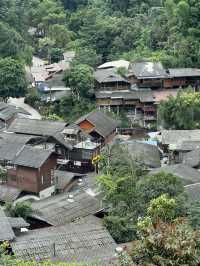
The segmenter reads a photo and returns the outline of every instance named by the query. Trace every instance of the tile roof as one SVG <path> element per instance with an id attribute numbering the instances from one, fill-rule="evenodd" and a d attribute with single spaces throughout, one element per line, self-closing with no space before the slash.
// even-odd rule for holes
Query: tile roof
<path id="1" fill-rule="evenodd" d="M 32 203 L 33 212 L 32 216 L 47 222 L 48 223 L 55 226 L 62 225 L 68 222 L 72 222 L 81 217 L 85 217 L 89 215 L 97 212 L 102 209 L 100 201 L 96 198 L 92 196 L 85 192 L 78 192 L 74 194 L 74 201 L 72 202 L 69 201 L 69 193 L 64 193 L 36 202 Z"/>
<path id="2" fill-rule="evenodd" d="M 23 218 L 19 217 L 8 217 L 8 220 L 12 228 L 18 229 L 23 228 L 29 227 L 30 225 L 30 224 L 26 222 Z"/>
<path id="3" fill-rule="evenodd" d="M 136 160 L 140 163 L 141 163 L 151 168 L 161 167 L 160 166 L 160 154 L 158 149 L 156 146 L 140 142 L 134 141 L 126 141 L 122 142 L 122 144 L 127 150 L 130 155 Z"/>
<path id="4" fill-rule="evenodd" d="M 187 185 L 184 187 L 188 197 L 189 202 L 199 202 L 200 200 L 200 183 L 197 183 L 193 184 Z"/>
<path id="5" fill-rule="evenodd" d="M 17 188 L 12 187 L 5 184 L 0 184 L 0 201 L 5 202 L 11 202 L 17 199 L 20 194 L 22 191 Z"/>
<path id="6" fill-rule="evenodd" d="M 75 261 L 79 263 L 85 263 L 98 262 L 102 265 L 109 265 L 108 261 L 114 257 L 115 253 L 116 244 L 108 232 L 103 226 L 102 223 L 95 219 L 89 220 L 86 219 L 78 223 L 68 224 L 62 226 L 52 227 L 29 231 L 17 238 L 11 244 L 14 252 L 18 258 L 30 261 L 34 259 L 36 262 L 49 259 L 53 261 L 66 262 L 70 263 Z"/>
<path id="7" fill-rule="evenodd" d="M 27 119 L 23 118 L 16 118 L 10 126 L 8 130 L 10 132 L 14 132 L 20 134 L 31 135 L 31 136 L 30 140 L 36 136 L 42 136 L 51 137 L 62 145 L 71 150 L 73 146 L 68 142 L 70 141 L 65 140 L 64 136 L 62 133 L 67 123 L 63 122 L 59 122 L 44 120 Z"/>
<path id="8" fill-rule="evenodd" d="M 17 114 L 21 114 L 30 115 L 30 113 L 29 113 L 22 108 L 19 108 L 15 106 L 2 102 L 0 102 L 0 119 L 6 122 L 7 121 L 12 118 L 16 116 Z"/>
<path id="9" fill-rule="evenodd" d="M 24 227 L 28 227 L 29 225 L 30 224 L 26 223 L 24 219 L 20 217 L 15 218 L 11 217 L 7 217 L 5 214 L 5 213 L 1 206 L 0 209 L 0 241 L 4 241 L 7 240 L 9 241 L 14 239 L 15 238 L 15 234 L 14 233 L 13 228 L 17 229 L 17 228 L 19 229 Z"/>
<path id="10" fill-rule="evenodd" d="M 61 132 L 63 130 L 67 123 L 63 122 L 52 121 L 44 120 L 28 119 L 24 118 L 16 118 L 12 123 L 8 129 L 8 131 L 18 133 L 35 135 L 42 136 L 51 136 L 57 133 L 57 132 Z"/>
<path id="11" fill-rule="evenodd" d="M 72 146 L 70 141 L 65 139 L 64 134 L 63 134 L 59 132 L 55 133 L 57 134 L 52 135 L 52 136 L 55 140 L 61 144 L 66 148 L 70 150 L 72 150 L 73 147 Z"/>
<path id="12" fill-rule="evenodd" d="M 200 165 L 200 148 L 197 148 L 193 150 L 184 154 L 183 159 L 183 163 L 192 167 L 196 167 Z"/>
<path id="13" fill-rule="evenodd" d="M 128 84 L 130 83 L 123 77 L 119 74 L 118 74 L 116 69 L 114 68 L 110 68 L 112 69 L 99 69 L 94 72 L 94 76 L 97 82 L 102 83 L 119 82 L 124 82 Z"/>
<path id="14" fill-rule="evenodd" d="M 191 151 L 196 149 L 199 148 L 200 148 L 200 141 L 184 141 L 179 144 L 181 145 L 178 145 L 177 150 L 187 151 Z"/>
<path id="15" fill-rule="evenodd" d="M 35 65 L 32 67 L 31 68 L 31 74 L 35 82 L 43 82 L 54 77 L 56 74 L 61 72 L 69 68 L 69 63 L 62 60 L 60 62 L 48 65 L 40 64 L 42 65 Z"/>
<path id="16" fill-rule="evenodd" d="M 29 167 L 34 168 L 39 168 L 43 165 L 53 152 L 51 149 L 44 149 L 36 148 L 29 146 L 24 146 L 24 147 L 16 156 L 13 160 L 12 162 L 16 165 Z"/>
<path id="17" fill-rule="evenodd" d="M 10 223 L 8 217 L 7 218 L 2 208 L 1 206 L 0 209 L 0 241 L 11 240 L 13 240 L 15 237 L 15 235 L 13 231 Z"/>
<path id="18" fill-rule="evenodd" d="M 161 143 L 165 145 L 173 144 L 177 145 L 179 142 L 179 144 L 184 141 L 200 141 L 200 130 L 162 130 L 161 133 Z"/>
<path id="19" fill-rule="evenodd" d="M 110 133 L 116 129 L 119 124 L 119 122 L 111 118 L 102 112 L 97 110 L 95 110 L 91 112 L 78 119 L 76 122 L 76 124 L 81 125 L 79 124 L 85 120 L 86 120 L 93 124 L 94 126 L 94 130 L 99 134 L 104 137 L 107 137 Z"/>
<path id="20" fill-rule="evenodd" d="M 152 174 L 160 172 L 164 172 L 173 174 L 178 177 L 182 180 L 184 185 L 187 185 L 196 183 L 200 183 L 200 172 L 195 169 L 194 169 L 187 165 L 183 164 L 175 164 L 173 165 L 169 165 L 159 168 L 156 169 L 151 171 L 150 173 Z"/>
<path id="21" fill-rule="evenodd" d="M 13 133 L 5 132 L 1 132 L 0 135 L 0 144 L 1 142 L 4 143 L 20 143 L 24 145 L 28 143 L 32 138 L 36 138 L 35 137 L 34 135 L 24 135 L 26 134 L 21 135 Z"/>
<path id="22" fill-rule="evenodd" d="M 142 62 L 135 62 L 131 63 L 130 72 L 131 73 L 133 73 L 138 79 L 151 78 L 149 79 L 158 78 L 164 78 L 168 76 L 167 72 L 165 70 L 160 62 L 153 62 L 146 61 Z"/>
<path id="23" fill-rule="evenodd" d="M 6 143 L 0 144 L 0 160 L 3 161 L 10 161 L 14 160 L 15 157 L 17 153 L 21 151 L 22 150 L 24 145 L 20 143 L 16 142 L 17 143 Z"/>
<path id="24" fill-rule="evenodd" d="M 67 171 L 55 170 L 54 172 L 54 176 L 56 179 L 56 188 L 59 189 L 64 189 L 75 177 L 77 178 L 83 176 L 83 175 L 76 173 L 69 172 Z"/>
<path id="25" fill-rule="evenodd" d="M 200 69 L 194 68 L 169 68 L 169 73 L 170 77 L 200 77 Z"/>

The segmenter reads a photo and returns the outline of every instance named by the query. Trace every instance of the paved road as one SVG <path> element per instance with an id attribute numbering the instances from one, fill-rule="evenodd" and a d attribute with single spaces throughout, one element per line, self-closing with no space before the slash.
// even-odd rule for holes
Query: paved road
<path id="1" fill-rule="evenodd" d="M 8 103 L 15 106 L 20 107 L 24 109 L 31 114 L 31 117 L 29 118 L 34 119 L 39 119 L 40 121 L 41 117 L 41 116 L 38 111 L 33 108 L 30 106 L 24 103 L 24 98 L 9 98 Z"/>

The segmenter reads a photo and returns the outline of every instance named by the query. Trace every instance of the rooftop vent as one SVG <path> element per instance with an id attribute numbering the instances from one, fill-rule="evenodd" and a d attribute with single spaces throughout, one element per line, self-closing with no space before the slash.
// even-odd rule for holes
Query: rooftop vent
<path id="1" fill-rule="evenodd" d="M 68 198 L 68 202 L 73 203 L 74 201 L 74 196 L 71 194 L 69 194 Z"/>
<path id="2" fill-rule="evenodd" d="M 81 185 L 83 184 L 83 180 L 84 179 L 80 178 L 78 180 L 78 185 L 82 186 Z"/>

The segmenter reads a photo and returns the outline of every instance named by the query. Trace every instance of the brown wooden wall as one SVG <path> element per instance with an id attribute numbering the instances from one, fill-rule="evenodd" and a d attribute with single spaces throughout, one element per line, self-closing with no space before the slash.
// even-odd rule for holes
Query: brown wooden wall
<path id="1" fill-rule="evenodd" d="M 177 79 L 173 78 L 175 79 L 168 79 L 164 80 L 164 88 L 170 88 L 184 86 L 186 85 L 186 80 L 185 78 L 181 78 Z"/>
<path id="2" fill-rule="evenodd" d="M 55 168 L 56 164 L 56 158 L 55 156 L 51 156 L 43 165 L 40 169 L 37 169 L 28 167 L 20 166 L 16 166 L 16 170 L 10 169 L 8 169 L 8 185 L 16 187 L 24 191 L 32 192 L 34 193 L 38 193 L 44 189 L 45 189 L 51 186 L 52 172 Z M 42 182 L 42 175 L 43 177 L 43 185 Z"/>

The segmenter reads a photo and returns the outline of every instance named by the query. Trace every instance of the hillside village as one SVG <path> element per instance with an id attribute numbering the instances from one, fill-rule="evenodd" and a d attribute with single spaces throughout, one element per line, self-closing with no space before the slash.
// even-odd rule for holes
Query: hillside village
<path id="1" fill-rule="evenodd" d="M 200 8 L 197 0 L 145 1 L 59 0 L 8 0 L 0 4 L 0 266 L 166 266 L 200 266 L 200 82 L 199 37 L 200 29 L 199 20 Z"/>
<path id="2" fill-rule="evenodd" d="M 1 222 L 3 226 L 1 233 L 1 241 L 9 241 L 13 253 L 20 259 L 42 261 L 48 259 L 53 261 L 82 262 L 92 262 L 97 259 L 100 265 L 109 265 L 116 260 L 116 248 L 126 250 L 126 243 L 116 243 L 102 222 L 102 218 L 107 212 L 100 186 L 95 177 L 102 173 L 101 164 L 102 155 L 108 147 L 112 150 L 113 145 L 121 146 L 127 149 L 126 153 L 132 160 L 137 162 L 144 167 L 146 174 L 152 175 L 162 172 L 166 174 L 170 173 L 178 177 L 182 181 L 189 203 L 199 201 L 200 189 L 199 185 L 200 177 L 199 169 L 200 165 L 200 133 L 199 129 L 191 130 L 160 130 L 152 133 L 147 127 L 123 129 L 120 125 L 120 121 L 111 118 L 105 110 L 113 104 L 100 106 L 97 98 L 97 108 L 91 112 L 81 117 L 72 123 L 56 121 L 33 119 L 25 110 L 16 108 L 12 104 L 1 103 L 1 115 L 2 126 L 0 136 L 0 153 L 1 171 L 5 171 L 5 176 L 0 185 L 0 199 L 2 204 L 12 203 L 17 204 L 30 201 L 32 210 L 26 221 L 22 218 L 6 217 L 5 211 L 1 207 Z M 108 90 L 100 91 L 98 85 L 96 94 L 104 93 L 108 95 L 117 93 L 119 97 L 114 97 L 114 101 L 119 101 L 121 93 L 127 97 L 132 94 L 139 95 L 142 91 L 143 97 L 147 99 L 149 94 L 166 92 L 165 97 L 170 93 L 180 89 L 159 88 L 145 89 L 139 87 L 132 89 L 130 84 L 129 91 L 123 89 L 117 90 Z M 129 106 L 135 116 L 137 106 L 143 110 L 145 103 L 134 97 L 134 101 L 130 100 Z M 195 84 L 197 89 L 198 80 L 195 76 Z M 189 81 L 192 87 L 194 81 L 193 78 Z M 89 235 L 89 241 L 84 238 Z M 103 69 L 96 72 L 106 71 Z M 123 103 L 120 108 L 124 107 Z M 152 108 L 154 104 L 152 100 Z"/>

